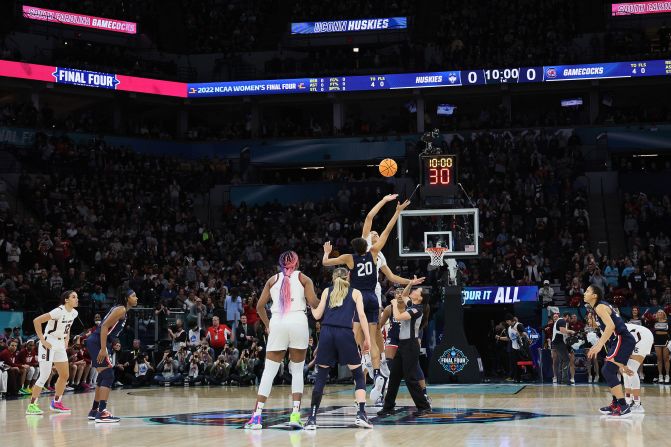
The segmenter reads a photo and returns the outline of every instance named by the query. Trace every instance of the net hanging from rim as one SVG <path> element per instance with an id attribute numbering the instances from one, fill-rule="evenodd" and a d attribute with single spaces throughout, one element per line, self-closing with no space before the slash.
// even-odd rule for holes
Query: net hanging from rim
<path id="1" fill-rule="evenodd" d="M 446 253 L 450 251 L 447 247 L 429 247 L 424 250 L 431 258 L 430 265 L 437 266 L 442 266 L 444 257 Z"/>

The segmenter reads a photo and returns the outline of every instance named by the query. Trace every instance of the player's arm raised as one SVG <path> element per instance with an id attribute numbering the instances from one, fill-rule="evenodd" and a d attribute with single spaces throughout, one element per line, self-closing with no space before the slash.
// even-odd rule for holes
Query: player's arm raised
<path id="1" fill-rule="evenodd" d="M 111 328 L 113 328 L 120 319 L 123 318 L 126 313 L 126 307 L 119 306 L 114 309 L 110 315 L 102 324 L 100 332 L 101 348 L 97 358 L 99 364 L 101 364 L 108 355 L 107 350 L 107 337 L 109 332 Z"/>
<path id="2" fill-rule="evenodd" d="M 393 283 L 397 284 L 406 285 L 410 283 L 411 279 L 401 277 L 393 273 L 387 265 L 380 266 L 380 271 L 382 271 L 386 278 L 390 280 Z M 425 280 L 425 276 L 418 279 L 420 284 Z"/>
<path id="3" fill-rule="evenodd" d="M 257 303 L 256 309 L 258 314 L 266 328 L 269 329 L 269 319 L 266 310 L 266 306 L 270 299 L 270 289 L 274 284 L 277 279 L 273 280 L 276 277 L 274 276 L 267 280 L 267 281 Z"/>
<path id="4" fill-rule="evenodd" d="M 346 265 L 350 269 L 354 268 L 354 264 L 353 260 L 352 255 L 348 254 L 344 254 L 338 257 L 334 258 L 329 258 L 332 248 L 330 241 L 328 241 L 323 245 L 324 253 L 322 261 L 322 266 L 331 266 Z"/>
<path id="5" fill-rule="evenodd" d="M 301 273 L 299 279 L 303 285 L 304 289 L 305 296 L 309 306 L 313 308 L 317 307 L 320 303 L 319 299 L 316 294 L 313 281 L 307 276 Z"/>
<path id="6" fill-rule="evenodd" d="M 358 313 L 361 327 L 364 333 L 365 339 L 362 348 L 363 352 L 370 352 L 371 341 L 368 321 L 365 312 L 363 302 L 363 298 L 361 293 L 358 289 L 353 289 L 352 294 L 353 299 L 355 300 L 357 313 Z"/>
<path id="7" fill-rule="evenodd" d="M 52 345 L 48 342 L 46 340 L 43 333 L 42 325 L 47 322 L 52 318 L 49 313 L 45 313 L 35 318 L 33 321 L 35 332 L 39 339 L 41 344 L 47 349 L 52 349 Z"/>
<path id="8" fill-rule="evenodd" d="M 389 319 L 391 317 L 392 309 L 391 304 L 384 309 L 384 310 L 381 315 L 379 320 L 378 327 L 383 328 L 386 323 Z"/>
<path id="9" fill-rule="evenodd" d="M 380 236 L 379 240 L 371 247 L 370 252 L 373 256 L 375 258 L 385 245 L 389 236 L 399 217 L 402 211 L 410 205 L 410 201 L 406 200 L 405 202 L 397 204 L 396 210 L 386 227 Z"/>
<path id="10" fill-rule="evenodd" d="M 412 316 L 410 312 L 416 312 L 416 309 L 411 308 L 401 313 L 398 307 L 398 300 L 394 299 L 396 300 L 392 300 L 392 310 L 393 316 L 397 321 L 402 321 L 411 320 Z M 401 298 L 402 300 L 408 299 L 413 285 L 420 284 L 419 279 L 415 276 L 405 288 L 403 291 Z"/>
<path id="11" fill-rule="evenodd" d="M 319 321 L 323 316 L 328 299 L 328 290 L 330 289 L 326 289 L 324 290 L 323 290 L 319 304 L 311 310 L 314 318 Z"/>
<path id="12" fill-rule="evenodd" d="M 385 204 L 396 199 L 398 196 L 398 194 L 391 194 L 383 197 L 370 211 L 367 215 L 364 221 L 364 225 L 362 229 L 362 237 L 365 238 L 369 236 L 374 218 L 379 212 Z"/>

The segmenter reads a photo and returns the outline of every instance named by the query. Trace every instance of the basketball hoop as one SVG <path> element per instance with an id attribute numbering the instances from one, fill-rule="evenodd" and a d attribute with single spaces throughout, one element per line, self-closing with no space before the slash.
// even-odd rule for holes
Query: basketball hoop
<path id="1" fill-rule="evenodd" d="M 443 266 L 443 259 L 446 253 L 450 251 L 447 247 L 429 247 L 424 250 L 431 258 L 430 265 L 435 266 Z"/>

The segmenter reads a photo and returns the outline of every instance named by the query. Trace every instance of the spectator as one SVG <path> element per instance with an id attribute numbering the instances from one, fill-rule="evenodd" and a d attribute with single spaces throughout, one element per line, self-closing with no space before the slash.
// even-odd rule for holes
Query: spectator
<path id="1" fill-rule="evenodd" d="M 214 350 L 215 356 L 218 357 L 229 341 L 229 337 L 231 336 L 231 330 L 225 325 L 221 325 L 219 321 L 219 317 L 214 316 L 212 320 L 212 326 L 208 329 L 206 337 L 211 346 Z"/>
<path id="2" fill-rule="evenodd" d="M 240 323 L 236 331 L 235 339 L 237 344 L 237 346 L 240 350 L 249 349 L 251 345 L 255 339 L 255 334 L 251 325 L 248 324 L 246 315 L 242 315 L 240 319 Z"/>
<path id="3" fill-rule="evenodd" d="M 39 375 L 39 367 L 37 349 L 35 345 L 35 341 L 33 339 L 29 339 L 17 355 L 17 363 L 28 367 L 24 383 L 21 391 L 25 394 L 32 392 L 32 388 L 37 380 Z"/>
<path id="4" fill-rule="evenodd" d="M 237 324 L 240 318 L 241 313 L 243 312 L 242 299 L 240 296 L 237 296 L 237 289 L 232 289 L 230 294 L 226 296 L 225 302 L 226 320 L 227 320 L 226 324 L 234 331 L 236 330 Z"/>
<path id="5" fill-rule="evenodd" d="M 226 383 L 228 379 L 230 371 L 230 364 L 226 363 L 224 355 L 219 355 L 217 359 L 214 363 L 207 378 L 209 384 L 214 385 L 222 385 Z"/>
<path id="6" fill-rule="evenodd" d="M 177 352 L 180 348 L 181 344 L 186 342 L 187 338 L 187 335 L 183 328 L 183 323 L 181 319 L 177 319 L 174 328 L 168 328 L 168 334 L 171 340 L 172 340 L 173 352 Z"/>
<path id="7" fill-rule="evenodd" d="M 550 285 L 549 280 L 543 280 L 543 287 L 539 291 L 539 297 L 543 307 L 546 307 L 553 304 L 554 289 Z"/>
<path id="8" fill-rule="evenodd" d="M 6 371 L 8 375 L 7 390 L 7 396 L 17 396 L 20 394 L 30 394 L 25 392 L 20 393 L 29 367 L 18 363 L 17 354 L 18 342 L 12 339 L 8 344 L 7 349 L 0 351 L 0 362 L 4 362 L 4 365 L 10 368 Z"/>

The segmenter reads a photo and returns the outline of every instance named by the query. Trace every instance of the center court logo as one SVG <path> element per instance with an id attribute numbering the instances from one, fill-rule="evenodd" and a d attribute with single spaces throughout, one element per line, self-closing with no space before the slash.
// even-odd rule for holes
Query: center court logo
<path id="1" fill-rule="evenodd" d="M 439 364 L 448 372 L 454 375 L 462 371 L 465 367 L 469 361 L 468 357 L 460 350 L 453 346 L 445 351 L 442 355 L 438 360 Z"/>
<path id="2" fill-rule="evenodd" d="M 550 415 L 504 409 L 448 408 L 434 408 L 431 414 L 418 417 L 413 416 L 414 408 L 410 407 L 397 407 L 397 413 L 390 417 L 381 417 L 371 416 L 373 424 L 377 426 L 430 425 L 484 423 L 521 420 L 547 417 Z M 216 412 L 190 413 L 168 415 L 164 416 L 142 417 L 148 424 L 205 426 L 222 426 L 240 430 L 249 417 L 249 410 L 225 410 Z M 320 409 L 318 419 L 320 428 L 347 428 L 356 429 L 351 406 L 327 406 Z M 294 430 L 287 423 L 291 410 L 271 410 L 264 410 L 263 424 L 265 429 Z"/>

